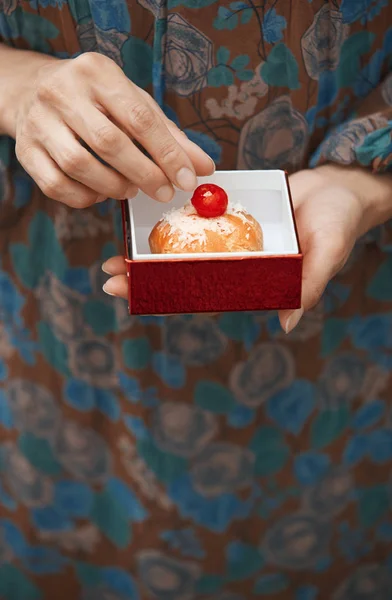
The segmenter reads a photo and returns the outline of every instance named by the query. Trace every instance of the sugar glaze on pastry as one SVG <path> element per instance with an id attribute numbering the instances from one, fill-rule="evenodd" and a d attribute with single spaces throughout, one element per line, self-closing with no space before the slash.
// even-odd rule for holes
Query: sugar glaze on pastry
<path id="1" fill-rule="evenodd" d="M 222 216 L 211 218 L 201 217 L 191 203 L 187 204 L 181 208 L 168 211 L 154 227 L 149 237 L 150 248 L 152 253 L 165 254 L 171 253 L 176 254 L 197 253 L 242 252 L 263 251 L 263 234 L 260 224 L 246 210 L 240 203 L 229 203 L 226 211 Z"/>

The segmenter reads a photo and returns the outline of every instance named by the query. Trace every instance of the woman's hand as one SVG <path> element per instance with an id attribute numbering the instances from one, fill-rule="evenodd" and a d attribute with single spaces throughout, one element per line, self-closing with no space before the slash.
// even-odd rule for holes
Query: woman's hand
<path id="1" fill-rule="evenodd" d="M 314 307 L 319 301 L 328 283 L 344 266 L 358 238 L 366 232 L 365 217 L 367 213 L 366 207 L 360 196 L 345 184 L 342 172 L 340 180 L 322 169 L 300 171 L 290 177 L 290 185 L 294 206 L 299 238 L 303 255 L 302 308 L 294 311 L 280 311 L 279 316 L 283 330 L 288 333 L 296 327 L 304 312 Z"/>
<path id="2" fill-rule="evenodd" d="M 304 313 L 318 303 L 329 281 L 343 268 L 357 240 L 375 227 L 392 218 L 392 176 L 385 174 L 375 174 L 361 167 L 347 167 L 335 165 L 326 165 L 312 170 L 305 170 L 297 173 L 290 177 L 290 184 L 295 210 L 296 220 L 301 247 L 304 257 L 302 291 L 302 308 L 294 311 L 280 311 L 279 316 L 282 327 L 286 333 L 290 333 L 296 326 Z"/>
<path id="3" fill-rule="evenodd" d="M 302 309 L 294 311 L 280 311 L 279 315 L 282 327 L 288 333 L 297 325 L 304 312 L 316 305 L 320 299 L 328 283 L 345 264 L 358 238 L 377 225 L 389 219 L 392 215 L 392 176 L 374 175 L 362 169 L 354 169 L 328 165 L 317 169 L 301 171 L 290 177 L 290 185 L 295 209 L 297 226 L 302 250 L 304 255 L 303 272 Z M 104 271 L 112 276 L 105 285 L 105 292 L 127 298 L 127 281 L 125 263 L 122 257 L 116 257 L 107 261 L 103 267 Z"/>
<path id="4" fill-rule="evenodd" d="M 87 53 L 73 60 L 49 60 L 36 71 L 28 90 L 21 95 L 12 111 L 13 123 L 10 129 L 16 140 L 16 152 L 19 161 L 36 182 L 45 195 L 73 207 L 82 208 L 109 197 L 119 199 L 133 197 L 139 189 L 158 201 L 167 202 L 171 200 L 174 192 L 173 185 L 190 192 L 196 187 L 196 175 L 208 175 L 214 171 L 212 160 L 183 134 L 164 114 L 152 98 L 129 80 L 112 60 L 99 54 Z M 146 151 L 151 158 L 138 148 L 136 143 Z"/>

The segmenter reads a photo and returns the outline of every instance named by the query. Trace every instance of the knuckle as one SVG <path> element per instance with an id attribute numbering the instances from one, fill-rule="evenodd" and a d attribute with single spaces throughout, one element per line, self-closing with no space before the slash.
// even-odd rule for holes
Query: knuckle
<path id="1" fill-rule="evenodd" d="M 83 74 L 87 74 L 95 71 L 101 68 L 102 64 L 105 60 L 104 56 L 98 53 L 94 52 L 86 52 L 74 59 L 72 63 L 74 68 L 79 71 Z"/>
<path id="2" fill-rule="evenodd" d="M 151 182 L 157 182 L 158 180 L 154 171 L 150 169 L 147 169 L 140 172 L 139 175 L 138 181 L 138 185 L 143 188 L 149 187 L 151 186 Z M 156 186 L 160 188 L 160 185 Z"/>
<path id="3" fill-rule="evenodd" d="M 159 149 L 159 154 L 163 163 L 171 163 L 180 162 L 182 157 L 182 152 L 178 146 L 171 141 L 169 141 L 162 144 Z"/>
<path id="4" fill-rule="evenodd" d="M 155 116 L 152 111 L 148 106 L 141 104 L 133 104 L 130 109 L 129 112 L 131 124 L 133 130 L 136 135 L 142 135 L 155 129 L 157 125 L 157 121 Z"/>
<path id="5" fill-rule="evenodd" d="M 36 96 L 39 101 L 43 103 L 48 103 L 53 101 L 61 95 L 59 83 L 55 77 L 49 77 L 49 76 L 42 79 L 36 90 Z"/>
<path id="6" fill-rule="evenodd" d="M 81 171 L 85 171 L 87 162 L 85 154 L 81 148 L 70 148 L 64 150 L 61 155 L 59 159 L 59 165 L 62 170 L 68 173 L 78 173 Z"/>
<path id="7" fill-rule="evenodd" d="M 53 199 L 57 199 L 61 190 L 63 182 L 61 175 L 57 174 L 52 174 L 50 175 L 46 175 L 42 176 L 40 187 L 45 196 Z"/>
<path id="8" fill-rule="evenodd" d="M 94 145 L 94 149 L 103 154 L 109 154 L 114 153 L 119 150 L 120 140 L 119 133 L 114 126 L 108 125 L 104 125 L 98 129 L 93 133 Z"/>

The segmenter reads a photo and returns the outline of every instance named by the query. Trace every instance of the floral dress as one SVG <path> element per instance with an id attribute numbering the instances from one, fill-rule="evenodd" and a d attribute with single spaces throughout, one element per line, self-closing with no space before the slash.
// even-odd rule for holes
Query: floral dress
<path id="1" fill-rule="evenodd" d="M 128 316 L 126 302 L 103 295 L 101 262 L 122 251 L 119 207 L 113 200 L 79 212 L 45 198 L 16 161 L 13 141 L 2 137 L 0 147 L 0 600 L 247 600 L 254 597 L 282 600 L 391 600 L 392 594 L 392 234 L 386 225 L 360 241 L 345 269 L 330 285 L 322 301 L 289 337 L 280 332 L 276 313 L 234 314 L 137 318 Z M 328 161 L 385 171 L 392 165 L 392 17 L 392 3 L 387 0 L 244 0 L 219 3 L 215 0 L 0 0 L 0 38 L 6 44 L 64 58 L 95 50 L 112 58 L 136 84 L 148 90 L 171 118 L 224 169 L 284 168 L 291 172 Z"/>

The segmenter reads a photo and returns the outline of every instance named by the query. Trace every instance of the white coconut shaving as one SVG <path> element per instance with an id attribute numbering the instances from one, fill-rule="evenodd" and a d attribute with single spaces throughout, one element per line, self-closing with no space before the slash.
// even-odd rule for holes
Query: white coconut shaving
<path id="1" fill-rule="evenodd" d="M 173 209 L 164 214 L 161 223 L 169 225 L 171 234 L 175 234 L 179 241 L 172 247 L 178 247 L 178 245 L 188 245 L 196 241 L 202 245 L 207 242 L 206 232 L 209 231 L 221 234 L 227 236 L 234 232 L 235 226 L 224 218 L 226 214 L 238 216 L 244 223 L 247 219 L 247 210 L 239 203 L 229 203 L 227 209 L 224 215 L 219 217 L 207 218 L 201 217 L 191 203 L 189 203 L 178 209 Z"/>

